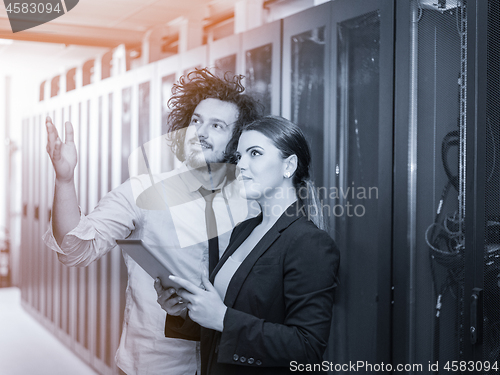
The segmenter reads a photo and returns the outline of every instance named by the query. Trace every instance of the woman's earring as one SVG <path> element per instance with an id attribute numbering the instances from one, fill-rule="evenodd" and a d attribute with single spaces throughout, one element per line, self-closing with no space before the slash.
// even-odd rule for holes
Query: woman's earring
<path id="1" fill-rule="evenodd" d="M 290 172 L 286 172 L 284 176 L 286 178 L 290 178 Z"/>

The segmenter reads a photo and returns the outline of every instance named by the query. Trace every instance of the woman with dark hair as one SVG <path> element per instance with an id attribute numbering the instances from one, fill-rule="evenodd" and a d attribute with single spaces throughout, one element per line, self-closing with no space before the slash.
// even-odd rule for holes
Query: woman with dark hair
<path id="1" fill-rule="evenodd" d="M 166 336 L 188 339 L 201 339 L 202 374 L 286 374 L 308 363 L 319 370 L 329 336 L 339 260 L 339 252 L 333 240 L 325 231 L 321 211 L 309 176 L 310 154 L 304 135 L 296 125 L 280 117 L 268 116 L 244 126 L 238 142 L 236 157 L 243 186 L 242 195 L 259 203 L 263 214 L 235 226 L 229 245 L 210 278 L 203 277 L 204 290 L 179 277 L 171 277 L 185 289 L 178 290 L 178 301 L 185 304 L 184 315 L 167 319 Z M 159 303 L 169 312 L 171 306 L 159 291 Z"/>

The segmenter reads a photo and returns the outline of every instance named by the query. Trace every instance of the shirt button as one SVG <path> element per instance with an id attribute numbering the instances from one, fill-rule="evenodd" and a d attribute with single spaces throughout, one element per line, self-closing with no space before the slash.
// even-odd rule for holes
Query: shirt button
<path id="1" fill-rule="evenodd" d="M 257 364 L 258 366 L 262 365 L 262 362 L 260 360 L 256 360 L 255 364 L 256 362 L 256 366 Z"/>
<path id="2" fill-rule="evenodd" d="M 249 358 L 247 362 L 249 363 L 247 364 L 253 364 L 255 360 L 253 358 Z"/>
<path id="3" fill-rule="evenodd" d="M 233 356 L 233 360 L 236 361 L 238 361 L 239 357 L 237 354 L 234 354 Z"/>
<path id="4" fill-rule="evenodd" d="M 246 363 L 246 358 L 243 356 L 240 357 L 240 362 L 244 363 L 245 361 Z"/>

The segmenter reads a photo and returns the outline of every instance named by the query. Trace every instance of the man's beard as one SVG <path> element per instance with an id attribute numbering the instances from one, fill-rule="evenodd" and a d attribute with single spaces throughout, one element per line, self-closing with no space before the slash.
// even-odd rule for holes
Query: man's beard
<path id="1" fill-rule="evenodd" d="M 204 140 L 200 140 L 196 137 L 189 140 L 186 145 L 184 149 L 184 158 L 187 165 L 188 166 L 193 169 L 205 167 L 209 164 L 216 164 L 226 163 L 225 152 L 214 152 L 213 145 L 209 143 Z"/>
<path id="2" fill-rule="evenodd" d="M 209 164 L 221 164 L 226 163 L 225 154 L 221 153 L 220 155 L 216 155 L 212 154 L 208 156 L 205 156 L 205 153 L 199 149 L 191 149 L 186 153 L 185 157 L 185 161 L 188 166 L 193 169 L 205 167 Z"/>
<path id="3" fill-rule="evenodd" d="M 205 167 L 207 166 L 207 162 L 206 160 L 203 152 L 199 150 L 191 150 L 185 157 L 185 161 L 188 167 L 195 169 Z"/>

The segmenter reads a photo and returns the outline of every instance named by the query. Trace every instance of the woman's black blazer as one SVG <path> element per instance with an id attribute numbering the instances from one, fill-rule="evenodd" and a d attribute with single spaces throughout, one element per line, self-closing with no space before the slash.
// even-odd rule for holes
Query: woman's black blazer
<path id="1" fill-rule="evenodd" d="M 224 302 L 228 308 L 224 320 L 223 333 L 197 326 L 188 318 L 185 322 L 179 318 L 168 316 L 166 327 L 166 336 L 188 339 L 201 340 L 202 375 L 247 374 L 273 374 L 290 373 L 291 362 L 295 360 L 295 364 L 320 364 L 329 338 L 335 288 L 339 263 L 339 251 L 331 237 L 308 220 L 306 209 L 296 201 L 285 212 L 265 235 L 238 268 L 228 286 Z M 235 251 L 261 221 L 262 215 L 242 223 L 234 229 L 227 249 L 210 277 L 212 283 L 218 271 L 231 254 Z"/>

